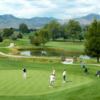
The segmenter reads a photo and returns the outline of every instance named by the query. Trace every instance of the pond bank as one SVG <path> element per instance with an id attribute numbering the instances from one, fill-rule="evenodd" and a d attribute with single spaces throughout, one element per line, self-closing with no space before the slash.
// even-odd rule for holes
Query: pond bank
<path id="1" fill-rule="evenodd" d="M 84 55 L 86 54 L 82 51 L 78 51 L 70 50 L 65 50 L 57 48 L 51 47 L 53 48 L 47 47 L 42 48 L 44 47 L 28 47 L 30 48 L 23 47 L 25 48 L 21 47 L 16 47 L 17 50 L 20 51 L 33 50 L 42 50 L 55 51 L 58 53 L 63 53 L 61 52 L 71 54 L 77 54 Z"/>

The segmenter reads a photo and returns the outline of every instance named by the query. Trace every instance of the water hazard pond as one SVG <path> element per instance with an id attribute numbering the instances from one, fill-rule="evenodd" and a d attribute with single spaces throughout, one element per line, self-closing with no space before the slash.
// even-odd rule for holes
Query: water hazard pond
<path id="1" fill-rule="evenodd" d="M 37 56 L 41 57 L 39 56 L 49 57 L 53 56 L 54 57 L 61 57 L 61 56 L 74 57 L 72 56 L 80 57 L 84 59 L 89 59 L 91 58 L 86 55 L 78 55 L 65 53 L 61 52 L 63 53 L 59 53 L 55 51 L 50 51 L 46 50 L 48 51 L 44 50 L 34 50 L 32 51 L 21 51 L 20 54 L 22 55 L 26 55 Z"/>

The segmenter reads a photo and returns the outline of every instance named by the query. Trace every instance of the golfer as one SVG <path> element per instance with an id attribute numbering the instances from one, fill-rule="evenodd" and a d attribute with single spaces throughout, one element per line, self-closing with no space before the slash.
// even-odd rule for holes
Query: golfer
<path id="1" fill-rule="evenodd" d="M 80 67 L 86 68 L 83 62 L 81 61 L 79 62 L 83 65 L 81 66 L 79 67 L 82 68 Z"/>
<path id="2" fill-rule="evenodd" d="M 55 77 L 55 69 L 53 67 L 53 74 Z"/>
<path id="3" fill-rule="evenodd" d="M 63 81 L 65 84 L 66 73 L 65 69 L 63 69 Z"/>
<path id="4" fill-rule="evenodd" d="M 27 69 L 23 68 L 23 78 L 26 78 L 26 70 Z"/>
<path id="5" fill-rule="evenodd" d="M 49 87 L 51 87 L 52 86 L 53 88 L 53 85 L 55 77 L 52 73 L 49 79 L 50 81 L 50 86 Z"/>

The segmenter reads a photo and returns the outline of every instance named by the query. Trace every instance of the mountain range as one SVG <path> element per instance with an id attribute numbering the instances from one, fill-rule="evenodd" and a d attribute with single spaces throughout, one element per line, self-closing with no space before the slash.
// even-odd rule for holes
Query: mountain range
<path id="1" fill-rule="evenodd" d="M 48 23 L 52 20 L 54 19 L 60 23 L 62 24 L 67 23 L 68 23 L 68 22 L 70 19 L 63 20 L 54 18 L 52 17 L 36 17 L 28 19 L 24 18 L 19 18 L 14 16 L 10 14 L 5 14 L 7 15 L 0 15 L 0 26 L 1 28 L 10 27 L 19 27 L 19 24 L 24 23 L 30 28 L 39 28 L 44 27 L 44 25 Z M 79 21 L 80 25 L 87 25 L 91 24 L 91 21 L 92 23 L 95 17 L 97 20 L 100 20 L 100 15 L 94 14 L 89 14 L 89 15 L 78 18 L 74 18 L 73 20 L 77 21 L 75 20 Z"/>

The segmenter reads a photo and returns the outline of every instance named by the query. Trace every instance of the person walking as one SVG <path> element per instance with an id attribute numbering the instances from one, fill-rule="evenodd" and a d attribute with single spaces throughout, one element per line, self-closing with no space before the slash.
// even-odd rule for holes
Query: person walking
<path id="1" fill-rule="evenodd" d="M 26 78 L 26 70 L 27 69 L 23 68 L 23 78 Z"/>
<path id="2" fill-rule="evenodd" d="M 55 77 L 55 69 L 53 67 L 53 74 Z"/>
<path id="3" fill-rule="evenodd" d="M 65 69 L 63 69 L 63 81 L 65 84 L 66 73 Z"/>
<path id="4" fill-rule="evenodd" d="M 83 62 L 81 61 L 79 62 L 83 65 L 81 66 L 79 67 L 82 68 L 80 67 L 86 68 Z"/>
<path id="5" fill-rule="evenodd" d="M 50 86 L 49 87 L 51 87 L 52 86 L 53 88 L 53 85 L 55 77 L 53 74 L 51 74 L 49 79 L 50 81 Z"/>

